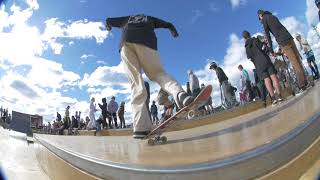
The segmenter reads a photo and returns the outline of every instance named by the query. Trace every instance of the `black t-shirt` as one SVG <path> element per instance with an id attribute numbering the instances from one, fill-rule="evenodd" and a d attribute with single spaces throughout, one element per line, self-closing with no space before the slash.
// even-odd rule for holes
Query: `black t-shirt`
<path id="1" fill-rule="evenodd" d="M 176 33 L 177 32 L 174 26 L 170 23 L 157 18 L 151 16 L 139 15 L 133 15 L 135 16 L 130 16 L 111 18 L 107 18 L 106 22 L 108 26 L 122 28 L 122 37 L 120 45 L 120 50 L 123 45 L 123 43 L 127 42 L 141 44 L 146 46 L 155 50 L 157 50 L 157 38 L 154 29 L 159 28 L 167 28 Z"/>

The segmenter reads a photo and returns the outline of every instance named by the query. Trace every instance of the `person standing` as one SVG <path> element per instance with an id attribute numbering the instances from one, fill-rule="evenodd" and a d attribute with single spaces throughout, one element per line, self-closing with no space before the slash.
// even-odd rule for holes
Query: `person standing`
<path id="1" fill-rule="evenodd" d="M 120 45 L 120 49 L 121 57 L 125 70 L 128 75 L 129 80 L 131 84 L 132 94 L 132 106 L 134 138 L 142 139 L 149 133 L 152 128 L 151 118 L 148 113 L 148 106 L 146 103 L 147 97 L 147 93 L 142 76 L 141 71 L 142 69 L 149 79 L 158 83 L 163 89 L 171 94 L 174 98 L 176 103 L 182 108 L 182 107 L 190 104 L 193 100 L 182 88 L 176 80 L 175 80 L 165 72 L 160 62 L 160 58 L 157 49 L 157 38 L 154 30 L 158 28 L 168 28 L 174 37 L 178 37 L 178 33 L 173 24 L 151 16 L 147 16 L 142 14 L 113 18 L 106 18 L 106 28 L 110 31 L 113 27 L 122 28 L 122 39 Z"/>
<path id="2" fill-rule="evenodd" d="M 107 128 L 108 126 L 107 122 L 106 121 L 108 115 L 107 106 L 107 102 L 106 98 L 102 98 L 102 104 L 98 104 L 101 110 L 102 116 L 102 123 L 104 128 Z M 109 128 L 111 124 L 109 122 Z"/>
<path id="3" fill-rule="evenodd" d="M 115 96 L 112 96 L 111 100 L 109 102 L 108 106 L 108 110 L 111 116 L 110 118 L 112 118 L 114 122 L 115 128 L 118 128 L 117 120 L 117 116 L 118 104 L 115 100 Z"/>
<path id="4" fill-rule="evenodd" d="M 263 81 L 262 81 L 258 75 L 257 71 L 255 70 L 257 69 L 253 69 L 254 76 L 255 82 L 256 85 L 259 91 L 258 96 L 259 94 L 260 99 L 264 102 L 266 102 L 267 92 L 266 88 Z"/>
<path id="5" fill-rule="evenodd" d="M 224 95 L 226 102 L 227 108 L 230 108 L 236 105 L 237 105 L 236 96 L 235 98 L 234 91 L 234 87 L 233 89 L 231 85 L 228 81 L 228 78 L 222 69 L 223 68 L 218 67 L 216 63 L 215 62 L 211 62 L 209 68 L 210 69 L 215 71 Z"/>
<path id="6" fill-rule="evenodd" d="M 241 71 L 243 80 L 245 83 L 246 90 L 245 91 L 248 98 L 248 101 L 251 102 L 254 98 L 254 94 L 252 90 L 251 83 L 249 75 L 250 74 L 246 71 L 248 70 L 245 70 L 241 64 L 238 67 L 239 71 Z"/>
<path id="7" fill-rule="evenodd" d="M 198 78 L 193 72 L 191 69 L 189 70 L 188 71 L 188 77 L 190 85 L 190 89 L 194 98 L 195 97 L 200 93 L 200 86 Z"/>
<path id="8" fill-rule="evenodd" d="M 245 40 L 245 46 L 247 57 L 247 58 L 251 60 L 255 66 L 260 79 L 264 79 L 265 85 L 270 95 L 272 100 L 272 104 L 274 105 L 283 100 L 280 87 L 279 80 L 276 74 L 277 73 L 275 68 L 271 61 L 270 57 L 262 49 L 263 44 L 256 38 L 252 37 L 248 31 L 243 31 L 242 35 Z M 278 94 L 278 98 L 276 98 L 274 92 L 273 85 L 274 85 L 275 88 Z"/>
<path id="9" fill-rule="evenodd" d="M 88 125 L 88 129 L 95 129 L 97 128 L 96 125 L 95 112 L 97 111 L 95 103 L 95 97 L 94 99 L 92 96 L 90 105 L 89 110 L 89 118 L 90 120 Z"/>
<path id="10" fill-rule="evenodd" d="M 126 128 L 125 120 L 124 117 L 125 107 L 125 103 L 126 102 L 122 101 L 119 108 L 117 112 L 120 122 L 120 128 Z"/>
<path id="11" fill-rule="evenodd" d="M 157 102 L 153 101 L 150 110 L 151 108 L 152 122 L 153 124 L 157 124 L 159 120 L 158 117 L 158 109 L 155 103 Z"/>
<path id="12" fill-rule="evenodd" d="M 304 69 L 301 60 L 300 56 L 301 57 L 293 39 L 293 38 L 286 28 L 282 25 L 278 18 L 268 11 L 260 10 L 257 11 L 260 20 L 262 24 L 267 38 L 268 46 L 269 50 L 273 56 L 277 56 L 276 55 L 273 50 L 272 41 L 270 34 L 270 32 L 273 34 L 280 47 L 291 63 L 294 70 L 296 74 L 298 80 L 298 84 L 301 92 L 305 90 L 306 89 L 308 84 L 307 81 Z"/>
<path id="13" fill-rule="evenodd" d="M 303 38 L 302 38 L 300 34 L 299 33 L 296 37 L 297 41 L 299 42 L 300 48 L 301 49 L 304 51 L 304 55 L 305 54 L 307 59 L 308 65 L 309 66 L 311 70 L 314 75 L 314 79 L 319 79 L 319 71 L 317 65 L 315 61 L 315 57 L 313 51 L 310 46 L 307 40 Z"/>

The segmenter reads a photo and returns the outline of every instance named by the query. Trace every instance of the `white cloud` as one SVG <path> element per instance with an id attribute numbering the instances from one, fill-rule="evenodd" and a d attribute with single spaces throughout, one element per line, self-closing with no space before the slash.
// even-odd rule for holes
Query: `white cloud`
<path id="1" fill-rule="evenodd" d="M 248 0 L 230 0 L 230 2 L 232 6 L 233 9 L 239 7 L 241 5 L 245 5 L 247 1 Z"/>
<path id="2" fill-rule="evenodd" d="M 307 9 L 305 13 L 306 18 L 307 20 L 308 26 L 314 25 L 318 23 L 319 21 L 318 10 L 314 2 L 314 0 L 306 0 L 306 3 Z"/>
<path id="3" fill-rule="evenodd" d="M 204 16 L 204 13 L 202 11 L 198 10 L 193 10 L 192 13 L 193 11 L 193 16 L 191 20 L 191 23 L 195 23 L 200 17 Z"/>
<path id="4" fill-rule="evenodd" d="M 97 63 L 97 64 L 106 65 L 108 64 L 106 62 L 102 60 L 98 60 Z"/>
<path id="5" fill-rule="evenodd" d="M 88 59 L 90 57 L 96 57 L 94 55 L 88 54 L 84 54 L 79 58 L 84 59 Z"/>

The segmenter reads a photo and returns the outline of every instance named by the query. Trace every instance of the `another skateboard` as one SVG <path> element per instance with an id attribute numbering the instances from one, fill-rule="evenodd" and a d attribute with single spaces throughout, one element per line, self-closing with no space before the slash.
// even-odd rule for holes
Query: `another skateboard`
<path id="1" fill-rule="evenodd" d="M 202 89 L 198 95 L 190 105 L 186 106 L 181 109 L 175 114 L 165 121 L 152 130 L 144 139 L 148 139 L 148 143 L 149 145 L 153 145 L 157 143 L 166 143 L 167 141 L 167 137 L 165 136 L 161 136 L 166 130 L 167 128 L 179 119 L 181 118 L 185 118 L 188 114 L 188 113 L 197 109 L 205 104 L 211 94 L 212 90 L 212 87 L 213 86 L 209 85 Z"/>

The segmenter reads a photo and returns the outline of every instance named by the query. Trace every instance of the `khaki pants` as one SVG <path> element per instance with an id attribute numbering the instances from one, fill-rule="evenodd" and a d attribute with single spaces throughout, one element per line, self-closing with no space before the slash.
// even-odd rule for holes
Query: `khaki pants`
<path id="1" fill-rule="evenodd" d="M 177 81 L 175 80 L 165 72 L 161 64 L 159 55 L 157 51 L 147 47 L 143 45 L 132 43 L 124 43 L 121 50 L 121 58 L 123 62 L 125 71 L 127 72 L 128 78 L 131 85 L 132 92 L 131 95 L 131 101 L 133 117 L 133 128 L 134 132 L 139 131 L 148 131 L 152 129 L 152 125 L 150 117 L 148 111 L 148 107 L 147 103 L 146 105 L 147 93 L 142 76 L 142 69 L 148 78 L 153 81 L 157 82 L 160 86 L 162 88 L 173 96 L 177 103 L 177 96 L 179 92 L 184 91 Z"/>
<path id="2" fill-rule="evenodd" d="M 281 47 L 281 48 L 285 54 L 288 58 L 296 74 L 298 80 L 299 88 L 301 88 L 305 86 L 306 80 L 305 72 L 302 64 L 301 57 L 297 48 L 293 40 L 292 40 L 286 45 Z"/>

